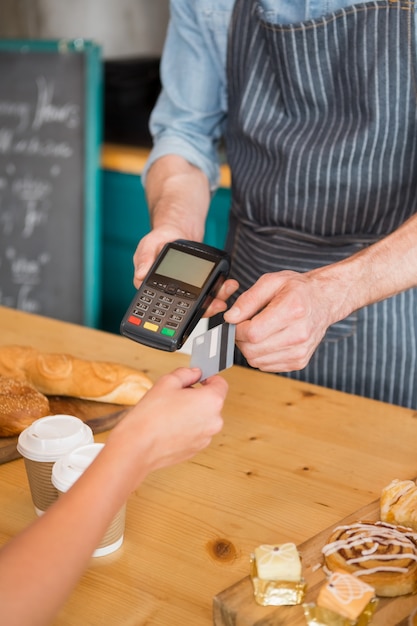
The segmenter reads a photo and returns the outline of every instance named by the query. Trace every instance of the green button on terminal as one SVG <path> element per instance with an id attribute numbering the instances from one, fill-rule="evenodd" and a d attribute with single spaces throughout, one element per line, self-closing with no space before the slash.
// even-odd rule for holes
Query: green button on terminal
<path id="1" fill-rule="evenodd" d="M 164 335 L 172 337 L 175 333 L 175 331 L 174 329 L 164 328 L 161 330 L 161 334 Z"/>

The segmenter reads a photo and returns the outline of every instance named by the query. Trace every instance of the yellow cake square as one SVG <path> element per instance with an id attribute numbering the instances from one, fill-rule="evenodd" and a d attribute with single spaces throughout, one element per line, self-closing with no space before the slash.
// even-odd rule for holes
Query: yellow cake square
<path id="1" fill-rule="evenodd" d="M 297 582 L 301 580 L 302 568 L 300 557 L 296 545 L 292 543 L 285 543 L 283 544 L 268 545 L 264 544 L 255 549 L 255 555 L 258 577 L 264 580 L 277 581 L 288 581 Z"/>
<path id="2" fill-rule="evenodd" d="M 342 616 L 355 621 L 375 596 L 375 590 L 369 585 L 365 583 L 356 576 L 343 572 L 334 572 L 327 581 L 321 588 L 317 600 L 317 606 L 328 609 Z"/>

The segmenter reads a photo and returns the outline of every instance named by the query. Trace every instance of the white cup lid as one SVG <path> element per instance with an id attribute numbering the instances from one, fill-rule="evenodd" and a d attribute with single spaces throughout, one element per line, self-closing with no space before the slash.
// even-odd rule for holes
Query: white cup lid
<path id="1" fill-rule="evenodd" d="M 93 433 L 90 427 L 77 417 L 69 415 L 54 415 L 41 418 L 35 421 L 19 435 L 17 446 L 18 452 L 23 456 L 31 460 L 38 461 L 56 461 L 62 456 L 79 446 L 93 442 Z"/>
<path id="2" fill-rule="evenodd" d="M 52 469 L 52 475 L 51 480 L 56 489 L 62 492 L 66 492 L 76 481 L 92 462 L 104 446 L 104 443 L 92 443 L 77 448 L 59 459 L 54 465 Z"/>

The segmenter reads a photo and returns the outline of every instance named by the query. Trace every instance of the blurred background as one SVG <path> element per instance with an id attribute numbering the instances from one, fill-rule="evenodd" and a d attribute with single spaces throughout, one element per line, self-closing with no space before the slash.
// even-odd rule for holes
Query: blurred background
<path id="1" fill-rule="evenodd" d="M 37 39 L 72 39 L 76 38 L 91 39 L 101 46 L 104 65 L 104 141 L 143 146 L 151 145 L 147 126 L 150 111 L 160 91 L 159 72 L 159 63 L 169 17 L 169 0 L 70 0 L 0 0 L 0 38 Z"/>
<path id="2" fill-rule="evenodd" d="M 80 37 L 93 39 L 102 45 L 104 57 L 108 59 L 118 59 L 128 57 L 159 56 L 161 51 L 168 21 L 169 4 L 168 0 L 70 0 L 0 0 L 0 37 L 29 38 L 72 38 L 76 35 Z"/>
<path id="3" fill-rule="evenodd" d="M 95 271 L 86 270 L 86 275 L 92 287 L 86 299 L 94 310 L 98 310 L 96 326 L 108 331 L 118 333 L 121 319 L 135 292 L 133 284 L 133 254 L 138 242 L 150 229 L 149 215 L 140 175 L 152 143 L 148 128 L 149 116 L 160 91 L 159 66 L 169 18 L 169 0 L 0 0 L 0 40 L 71 40 L 82 39 L 92 41 L 100 46 L 100 93 L 96 116 L 89 118 L 90 128 L 96 123 L 100 125 L 100 144 L 101 152 L 98 176 L 97 217 L 95 227 L 95 243 L 87 248 L 100 258 Z M 206 227 L 205 242 L 223 248 L 226 235 L 230 202 L 230 176 L 226 167 L 223 173 L 220 187 L 213 196 Z M 10 88 L 13 83 L 13 71 L 5 65 L 4 73 L 1 77 L 5 99 L 11 97 Z M 7 294 L 4 288 L 0 266 L 0 304 L 8 304 Z M 0 195 L 0 216 L 7 208 Z M 8 276 L 5 262 L 2 269 Z"/>

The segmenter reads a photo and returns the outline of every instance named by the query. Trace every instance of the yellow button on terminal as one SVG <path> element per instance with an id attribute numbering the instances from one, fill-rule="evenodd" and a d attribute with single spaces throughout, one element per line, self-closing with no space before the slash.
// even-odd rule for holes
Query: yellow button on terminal
<path id="1" fill-rule="evenodd" d="M 143 328 L 144 328 L 153 332 L 156 332 L 158 329 L 158 325 L 149 322 L 145 322 L 143 326 Z"/>

